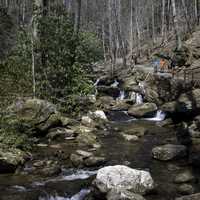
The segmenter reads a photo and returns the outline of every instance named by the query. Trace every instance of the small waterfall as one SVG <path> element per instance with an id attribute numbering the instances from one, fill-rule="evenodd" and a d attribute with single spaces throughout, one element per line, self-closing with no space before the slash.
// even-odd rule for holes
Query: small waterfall
<path id="1" fill-rule="evenodd" d="M 111 84 L 111 87 L 118 87 L 119 83 L 116 79 L 114 82 L 114 83 Z"/>
<path id="2" fill-rule="evenodd" d="M 83 200 L 86 196 L 86 195 L 90 193 L 90 190 L 86 189 L 82 189 L 80 192 L 71 197 L 63 197 L 56 195 L 52 196 L 52 195 L 45 197 L 39 197 L 39 200 Z"/>
<path id="3" fill-rule="evenodd" d="M 132 92 L 130 95 L 130 99 L 133 100 L 135 100 L 136 103 L 134 104 L 138 105 L 143 103 L 143 99 L 142 95 L 138 93 Z"/>
<path id="4" fill-rule="evenodd" d="M 100 80 L 100 78 L 98 78 L 94 84 L 94 86 L 97 86 L 99 84 Z"/>
<path id="5" fill-rule="evenodd" d="M 164 120 L 165 120 L 166 115 L 163 111 L 159 110 L 158 110 L 155 117 L 151 118 L 146 118 L 145 120 L 151 121 L 160 122 Z"/>
<path id="6" fill-rule="evenodd" d="M 120 91 L 120 94 L 118 98 L 116 99 L 119 100 L 124 100 L 125 98 L 125 91 L 121 90 L 123 91 Z"/>
<path id="7" fill-rule="evenodd" d="M 136 104 L 138 105 L 143 103 L 143 98 L 141 94 L 137 93 L 136 94 Z"/>
<path id="8" fill-rule="evenodd" d="M 138 86 L 141 88 L 143 94 L 145 94 L 145 86 L 143 82 L 139 82 Z"/>

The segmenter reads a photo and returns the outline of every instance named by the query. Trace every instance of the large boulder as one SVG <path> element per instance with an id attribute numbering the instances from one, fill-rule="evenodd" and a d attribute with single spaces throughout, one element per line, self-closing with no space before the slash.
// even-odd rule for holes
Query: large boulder
<path id="1" fill-rule="evenodd" d="M 164 104 L 161 109 L 164 111 L 172 114 L 177 113 L 188 113 L 197 112 L 200 108 L 200 89 L 195 89 L 190 92 L 181 94 L 177 100 L 175 101 L 169 102 Z"/>
<path id="2" fill-rule="evenodd" d="M 156 104 L 152 103 L 146 103 L 142 104 L 132 106 L 128 111 L 128 114 L 132 116 L 140 118 L 145 117 L 153 117 L 155 114 L 158 108 L 157 108 Z"/>
<path id="3" fill-rule="evenodd" d="M 154 103 L 158 104 L 159 102 L 159 97 L 158 93 L 154 90 L 150 88 L 146 88 L 145 91 L 144 98 L 146 102 Z"/>
<path id="4" fill-rule="evenodd" d="M 111 190 L 117 190 L 119 189 L 125 191 L 130 191 L 139 194 L 145 194 L 151 190 L 154 189 L 154 182 L 149 172 L 133 169 L 126 166 L 121 165 L 117 165 L 115 166 L 111 166 L 105 167 L 99 170 L 98 171 L 96 178 L 94 182 L 94 183 L 96 187 L 100 192 L 104 194 L 108 194 Z"/>
<path id="5" fill-rule="evenodd" d="M 106 197 L 107 200 L 145 200 L 144 197 L 138 194 L 136 194 L 132 192 L 125 190 L 115 189 L 111 189 L 113 190 L 109 191 Z"/>
<path id="6" fill-rule="evenodd" d="M 184 145 L 180 145 L 166 144 L 167 145 L 160 146 L 153 148 L 152 152 L 153 158 L 163 161 L 167 161 L 179 158 L 182 158 L 186 156 L 187 154 L 187 150 L 185 146 Z"/>
<path id="7" fill-rule="evenodd" d="M 18 100 L 10 106 L 8 107 L 7 111 L 8 115 L 6 117 L 8 123 L 12 123 L 17 124 L 21 127 L 26 130 L 38 130 L 44 132 L 48 130 L 48 129 L 61 123 L 60 117 L 61 119 L 61 117 L 58 111 L 57 110 L 55 105 L 47 101 L 38 99 L 32 99 L 29 98 L 25 99 L 20 99 Z"/>
<path id="8" fill-rule="evenodd" d="M 18 166 L 23 165 L 28 157 L 27 154 L 20 150 L 15 148 L 8 150 L 0 149 L 0 173 L 10 173 L 15 172 Z"/>

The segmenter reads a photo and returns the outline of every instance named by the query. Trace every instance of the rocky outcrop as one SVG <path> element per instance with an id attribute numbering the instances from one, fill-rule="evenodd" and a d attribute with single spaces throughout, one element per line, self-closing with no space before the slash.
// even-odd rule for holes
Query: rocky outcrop
<path id="1" fill-rule="evenodd" d="M 9 150 L 0 149 L 0 173 L 14 173 L 18 166 L 23 165 L 28 157 L 28 155 L 22 151 L 18 149 L 11 149 L 8 151 Z"/>
<path id="2" fill-rule="evenodd" d="M 155 147 L 152 151 L 153 158 L 163 161 L 167 161 L 171 160 L 185 157 L 187 154 L 187 150 L 185 146 L 184 145 L 180 145 L 166 144 L 166 145 Z"/>
<path id="3" fill-rule="evenodd" d="M 112 190 L 117 190 L 130 191 L 137 194 L 145 194 L 149 192 L 150 190 L 154 189 L 154 182 L 149 172 L 138 170 L 133 169 L 126 166 L 118 165 L 116 166 L 111 166 L 105 167 L 99 170 L 98 171 L 96 178 L 94 182 L 95 185 L 98 190 L 103 194 L 107 194 Z"/>
<path id="4" fill-rule="evenodd" d="M 37 99 L 19 99 L 9 107 L 8 107 L 7 111 L 8 115 L 6 117 L 8 123 L 15 124 L 24 130 L 21 131 L 26 131 L 27 134 L 32 133 L 33 130 L 42 131 L 40 132 L 45 132 L 52 127 L 55 126 L 59 125 L 61 122 L 61 116 L 59 112 L 57 111 L 56 106 L 49 102 L 43 100 Z"/>
<path id="5" fill-rule="evenodd" d="M 157 108 L 156 104 L 152 103 L 146 103 L 142 104 L 132 106 L 128 111 L 128 114 L 132 116 L 140 118 L 145 117 L 153 117 L 155 114 L 158 108 Z"/>
<path id="6" fill-rule="evenodd" d="M 171 114 L 184 114 L 186 115 L 194 113 L 195 114 L 199 112 L 200 108 L 200 89 L 195 89 L 190 92 L 181 94 L 177 100 L 176 101 L 172 101 L 164 104 L 161 108 L 164 111 Z"/>

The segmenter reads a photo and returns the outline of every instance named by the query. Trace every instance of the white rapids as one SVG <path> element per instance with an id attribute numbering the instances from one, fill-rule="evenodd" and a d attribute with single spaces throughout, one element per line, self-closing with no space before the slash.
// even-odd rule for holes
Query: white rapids
<path id="1" fill-rule="evenodd" d="M 71 197 L 63 197 L 56 195 L 54 196 L 50 195 L 52 196 L 43 197 L 39 197 L 39 200 L 82 200 L 84 199 L 86 195 L 90 193 L 90 190 L 86 189 L 82 189 L 80 192 Z"/>
<path id="2" fill-rule="evenodd" d="M 145 118 L 145 120 L 151 121 L 160 122 L 164 120 L 165 120 L 166 115 L 163 111 L 159 110 L 158 110 L 155 117 L 151 118 Z"/>

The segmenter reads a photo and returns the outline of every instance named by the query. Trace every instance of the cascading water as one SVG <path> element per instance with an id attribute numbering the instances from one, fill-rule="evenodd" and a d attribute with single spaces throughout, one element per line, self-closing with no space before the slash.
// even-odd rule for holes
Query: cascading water
<path id="1" fill-rule="evenodd" d="M 80 192 L 71 197 L 63 197 L 56 195 L 54 196 L 40 197 L 39 200 L 83 200 L 86 196 L 87 195 L 90 193 L 90 190 L 86 189 L 82 189 Z"/>
<path id="2" fill-rule="evenodd" d="M 135 100 L 136 105 L 142 104 L 143 103 L 143 99 L 142 95 L 138 93 L 132 92 L 130 96 L 131 101 L 132 100 Z"/>
<path id="3" fill-rule="evenodd" d="M 137 93 L 136 94 L 136 104 L 142 104 L 143 102 L 143 98 L 141 94 Z"/>
<path id="4" fill-rule="evenodd" d="M 118 87 L 119 83 L 116 79 L 114 82 L 114 83 L 111 84 L 111 87 Z"/>
<path id="5" fill-rule="evenodd" d="M 119 100 L 124 100 L 125 98 L 125 91 L 121 90 L 123 91 L 120 91 L 120 94 L 118 98 L 116 99 Z"/>
<path id="6" fill-rule="evenodd" d="M 146 118 L 145 120 L 159 122 L 165 120 L 166 115 L 163 111 L 159 110 L 158 110 L 155 117 L 151 118 Z"/>
<path id="7" fill-rule="evenodd" d="M 97 86 L 99 84 L 100 80 L 100 78 L 98 78 L 94 84 L 94 86 Z"/>

